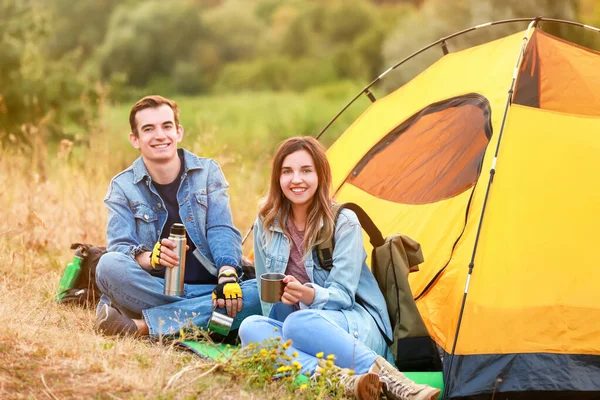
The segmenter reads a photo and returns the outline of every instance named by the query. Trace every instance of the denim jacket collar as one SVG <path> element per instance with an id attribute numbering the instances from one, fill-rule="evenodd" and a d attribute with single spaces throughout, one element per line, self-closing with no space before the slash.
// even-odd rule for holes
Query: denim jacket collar
<path id="1" fill-rule="evenodd" d="M 177 151 L 179 156 L 183 155 L 184 161 L 184 172 L 187 174 L 189 170 L 199 169 L 203 169 L 199 159 L 193 154 L 187 150 L 180 147 Z M 133 180 L 134 184 L 136 184 L 143 180 L 146 177 L 151 178 L 149 173 L 141 156 L 136 159 L 132 165 L 133 175 Z"/>
<path id="2" fill-rule="evenodd" d="M 272 232 L 276 232 L 283 233 L 283 229 L 281 227 L 280 221 L 281 217 L 281 213 L 280 213 L 276 215 L 272 225 L 269 226 L 269 230 Z M 288 216 L 286 215 L 283 219 L 283 220 L 284 225 L 287 221 Z"/>

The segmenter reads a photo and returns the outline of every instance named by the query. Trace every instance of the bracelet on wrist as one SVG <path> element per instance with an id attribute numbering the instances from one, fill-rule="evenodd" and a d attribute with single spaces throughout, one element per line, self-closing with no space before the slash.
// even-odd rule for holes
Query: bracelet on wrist
<path id="1" fill-rule="evenodd" d="M 225 270 L 220 272 L 218 275 L 217 279 L 219 280 L 222 278 L 233 278 L 235 281 L 236 283 L 238 280 L 238 276 L 236 271 L 231 269 L 227 269 Z"/>

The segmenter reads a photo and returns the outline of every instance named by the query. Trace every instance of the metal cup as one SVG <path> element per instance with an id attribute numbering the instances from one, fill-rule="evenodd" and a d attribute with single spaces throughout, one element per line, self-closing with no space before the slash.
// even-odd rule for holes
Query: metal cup
<path id="1" fill-rule="evenodd" d="M 231 329 L 233 322 L 233 318 L 215 311 L 213 311 L 210 318 L 208 322 L 208 326 L 207 327 L 210 332 L 216 333 L 223 336 L 227 336 Z"/>
<path id="2" fill-rule="evenodd" d="M 281 301 L 281 298 L 284 292 L 285 285 L 286 285 L 283 281 L 286 275 L 281 273 L 265 273 L 260 276 L 261 284 L 261 300 L 265 302 L 272 303 L 276 303 Z"/>

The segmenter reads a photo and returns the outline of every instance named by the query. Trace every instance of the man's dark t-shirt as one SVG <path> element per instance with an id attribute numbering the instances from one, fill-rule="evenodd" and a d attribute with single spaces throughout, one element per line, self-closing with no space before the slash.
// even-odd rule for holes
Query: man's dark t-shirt
<path id="1" fill-rule="evenodd" d="M 180 154 L 181 167 L 177 178 L 172 182 L 164 185 L 153 182 L 155 188 L 162 199 L 168 214 L 167 219 L 161 234 L 160 238 L 168 238 L 171 227 L 173 223 L 183 223 L 179 214 L 179 206 L 177 200 L 177 192 L 179 188 L 184 168 L 184 160 Z M 216 284 L 218 279 L 207 271 L 193 254 L 196 247 L 186 232 L 186 239 L 189 249 L 186 253 L 185 283 L 196 284 Z M 153 274 L 155 276 L 164 277 L 164 270 Z"/>

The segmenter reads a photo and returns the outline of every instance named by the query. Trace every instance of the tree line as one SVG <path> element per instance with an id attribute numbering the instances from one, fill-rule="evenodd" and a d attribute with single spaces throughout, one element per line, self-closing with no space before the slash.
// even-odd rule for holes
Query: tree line
<path id="1" fill-rule="evenodd" d="M 165 1 L 159 0 L 0 0 L 0 143 L 18 143 L 29 147 L 44 130 L 44 139 L 59 136 L 69 124 L 85 128 L 97 118 L 98 104 L 107 98 L 113 101 L 129 101 L 150 92 L 172 95 L 195 95 L 246 90 L 302 91 L 308 88 L 343 80 L 367 83 L 392 64 L 440 37 L 479 23 L 511 17 L 542 15 L 555 18 L 578 19 L 583 15 L 586 23 L 593 24 L 600 19 L 600 0 L 454 0 L 450 2 L 443 0 L 190 0 Z M 440 55 L 423 57 L 388 82 L 387 92 L 407 80 Z M 482 38 L 465 38 L 456 45 L 456 49 L 506 34 L 506 28 Z"/>

